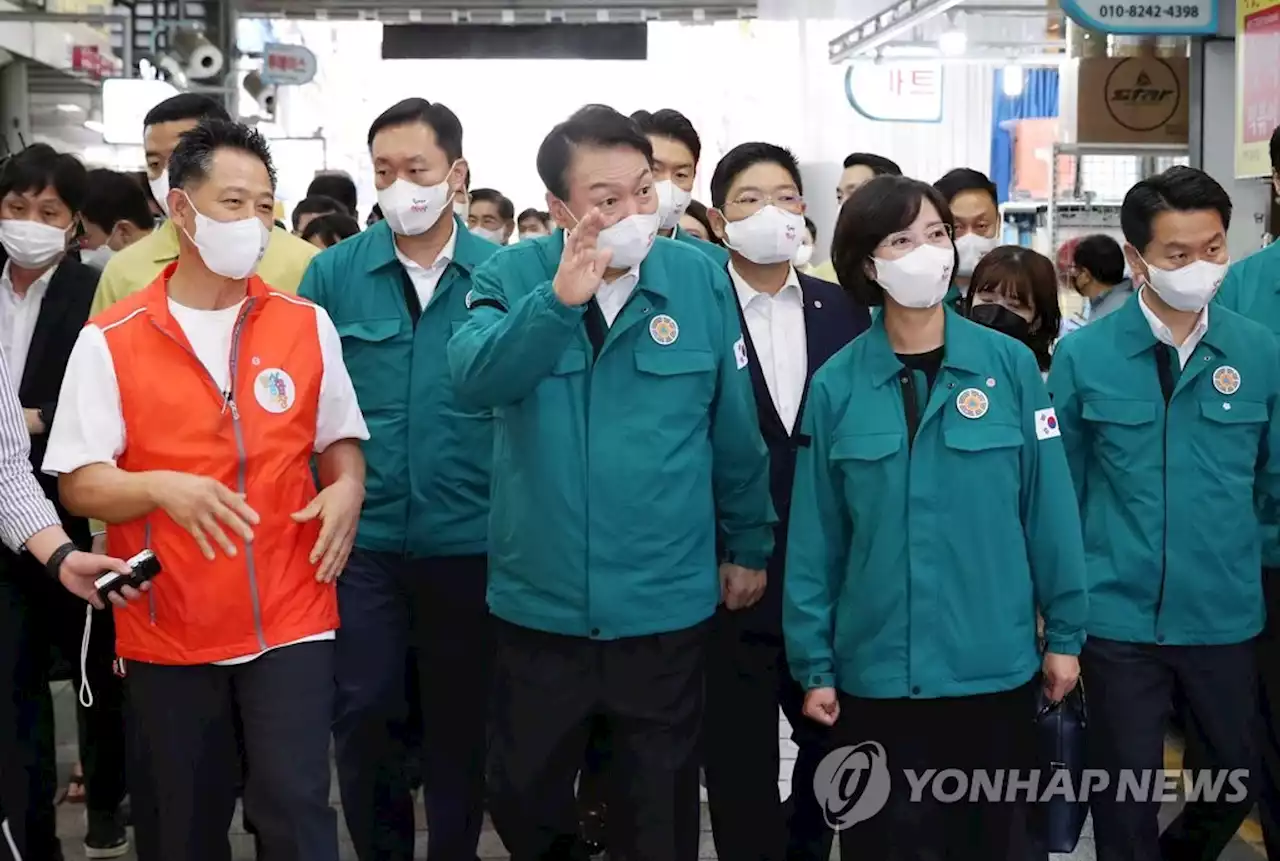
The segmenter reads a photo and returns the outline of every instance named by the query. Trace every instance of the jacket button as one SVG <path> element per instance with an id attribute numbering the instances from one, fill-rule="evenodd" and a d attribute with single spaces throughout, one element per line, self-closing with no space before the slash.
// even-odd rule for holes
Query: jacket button
<path id="1" fill-rule="evenodd" d="M 1165 639 L 1165 635 L 1157 635 L 1156 640 L 1157 643 L 1164 643 Z"/>
<path id="2" fill-rule="evenodd" d="M 598 637 L 600 634 L 600 628 L 593 628 L 589 634 L 593 637 Z"/>
<path id="3" fill-rule="evenodd" d="M 912 695 L 919 695 L 921 692 L 921 688 L 918 686 L 913 686 L 912 691 Z"/>

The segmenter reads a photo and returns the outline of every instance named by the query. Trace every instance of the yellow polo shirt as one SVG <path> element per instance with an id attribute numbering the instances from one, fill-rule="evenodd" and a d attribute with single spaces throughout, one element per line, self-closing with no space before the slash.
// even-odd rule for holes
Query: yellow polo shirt
<path id="1" fill-rule="evenodd" d="M 818 266 L 814 267 L 809 273 L 812 277 L 827 281 L 834 283 L 839 283 L 831 259 Z"/>
<path id="2" fill-rule="evenodd" d="M 179 247 L 176 229 L 172 222 L 165 222 L 148 236 L 118 253 L 109 260 L 102 274 L 91 309 L 91 315 L 97 315 L 119 300 L 142 290 L 152 283 L 165 267 L 178 257 Z M 295 294 L 312 257 L 319 251 L 316 247 L 277 227 L 273 231 L 257 273 L 271 288 Z"/>

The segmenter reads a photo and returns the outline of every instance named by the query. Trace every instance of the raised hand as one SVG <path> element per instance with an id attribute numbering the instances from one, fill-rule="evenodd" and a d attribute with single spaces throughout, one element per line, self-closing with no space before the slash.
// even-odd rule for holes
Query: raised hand
<path id="1" fill-rule="evenodd" d="M 596 293 L 612 258 L 612 249 L 599 249 L 597 241 L 604 224 L 604 219 L 598 208 L 593 208 L 579 222 L 572 232 L 566 234 L 564 248 L 553 284 L 554 293 L 562 304 L 573 307 L 587 303 Z"/>

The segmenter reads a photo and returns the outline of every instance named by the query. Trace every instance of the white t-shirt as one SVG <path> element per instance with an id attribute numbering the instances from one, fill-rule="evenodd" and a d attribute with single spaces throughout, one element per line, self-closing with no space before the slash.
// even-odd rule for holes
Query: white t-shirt
<path id="1" fill-rule="evenodd" d="M 68 474 L 93 463 L 114 464 L 126 448 L 126 433 L 114 363 L 102 328 L 91 324 L 82 330 L 70 355 L 42 468 L 49 475 Z M 323 367 L 318 407 L 315 452 L 322 452 L 335 442 L 345 439 L 367 440 L 370 435 L 343 360 L 340 337 L 325 310 L 315 307 Z M 230 388 L 230 355 L 233 332 L 241 305 L 213 311 L 188 308 L 168 299 L 169 310 L 187 338 L 195 354 L 224 392 Z M 334 638 L 333 630 L 272 648 Z M 223 665 L 243 663 L 258 657 L 259 653 L 217 663 Z M 278 294 L 287 301 L 301 301 Z"/>

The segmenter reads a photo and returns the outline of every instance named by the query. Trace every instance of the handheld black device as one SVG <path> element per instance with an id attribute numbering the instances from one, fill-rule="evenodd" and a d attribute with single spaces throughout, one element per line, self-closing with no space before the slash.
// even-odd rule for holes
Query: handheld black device
<path id="1" fill-rule="evenodd" d="M 105 604 L 109 603 L 109 594 L 119 591 L 127 586 L 138 588 L 155 577 L 162 570 L 157 557 L 149 550 L 144 550 L 127 561 L 132 573 L 125 575 L 115 572 L 108 572 L 95 581 L 95 587 L 99 596 Z"/>

